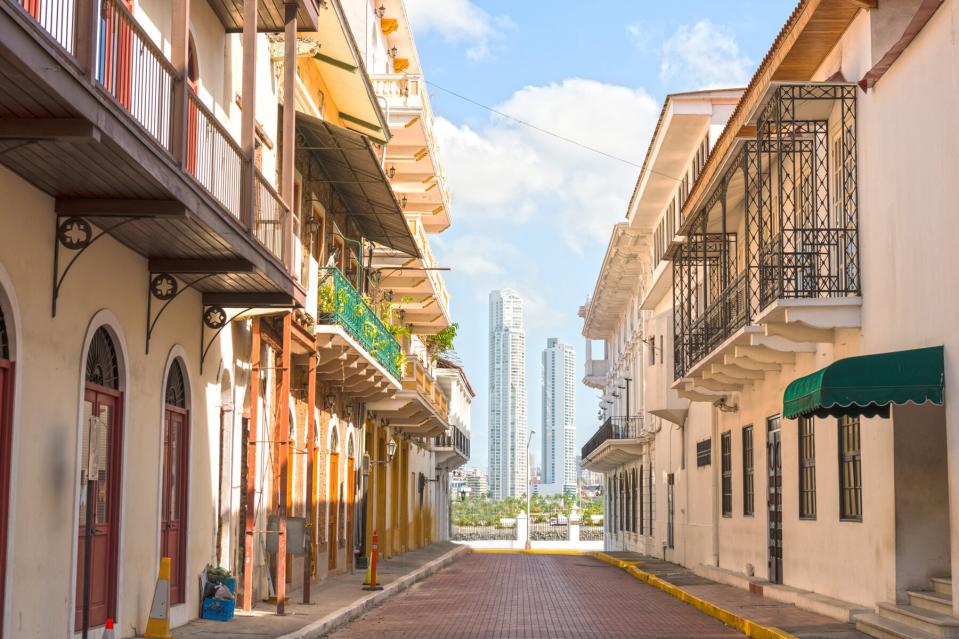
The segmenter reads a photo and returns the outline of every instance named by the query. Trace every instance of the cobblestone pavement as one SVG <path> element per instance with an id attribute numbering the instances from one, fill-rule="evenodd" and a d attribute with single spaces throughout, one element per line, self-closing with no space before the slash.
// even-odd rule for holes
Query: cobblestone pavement
<path id="1" fill-rule="evenodd" d="M 524 639 L 582 638 L 703 639 L 744 636 L 659 590 L 636 580 L 623 571 L 592 558 L 577 556 L 475 554 L 466 557 L 330 636 L 336 639 L 367 639 L 507 638 Z"/>

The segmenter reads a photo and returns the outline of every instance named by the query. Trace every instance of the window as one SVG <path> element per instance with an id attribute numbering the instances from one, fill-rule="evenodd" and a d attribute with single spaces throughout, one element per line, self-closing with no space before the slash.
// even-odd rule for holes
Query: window
<path id="1" fill-rule="evenodd" d="M 639 475 L 639 533 L 643 534 L 645 530 L 645 511 L 644 507 L 645 503 L 644 488 L 645 479 L 643 466 L 641 465 Z"/>
<path id="2" fill-rule="evenodd" d="M 652 536 L 653 534 L 654 507 L 653 484 L 654 477 L 651 456 L 650 458 L 650 464 L 648 474 L 648 486 L 649 508 L 649 528 L 648 526 L 649 535 Z"/>
<path id="3" fill-rule="evenodd" d="M 842 416 L 839 421 L 838 427 L 839 433 L 840 473 L 840 515 L 842 520 L 855 521 L 862 521 L 862 493 L 861 470 L 860 423 L 858 417 Z"/>
<path id="4" fill-rule="evenodd" d="M 803 519 L 816 519 L 816 491 L 815 456 L 814 419 L 810 417 L 804 417 L 799 420 L 799 515 Z"/>
<path id="5" fill-rule="evenodd" d="M 722 493 L 722 513 L 723 517 L 731 517 L 732 513 L 732 482 L 731 459 L 731 433 L 728 431 L 721 435 Z"/>
<path id="6" fill-rule="evenodd" d="M 742 434 L 743 448 L 743 512 L 744 516 L 754 516 L 754 469 L 753 446 L 753 427 L 750 425 L 743 428 Z"/>
<path id="7" fill-rule="evenodd" d="M 656 343 L 655 336 L 651 336 L 648 340 L 648 345 L 649 365 L 652 366 L 656 364 Z"/>
<path id="8" fill-rule="evenodd" d="M 711 440 L 704 440 L 696 443 L 696 447 L 697 467 L 702 467 L 709 466 L 711 462 Z"/>
<path id="9" fill-rule="evenodd" d="M 669 473 L 667 477 L 667 544 L 670 549 L 674 548 L 674 512 L 675 508 L 674 497 L 674 473 Z"/>
<path id="10" fill-rule="evenodd" d="M 637 473 L 635 467 L 631 471 L 631 485 L 632 489 L 631 504 L 631 529 L 633 533 L 637 532 Z"/>

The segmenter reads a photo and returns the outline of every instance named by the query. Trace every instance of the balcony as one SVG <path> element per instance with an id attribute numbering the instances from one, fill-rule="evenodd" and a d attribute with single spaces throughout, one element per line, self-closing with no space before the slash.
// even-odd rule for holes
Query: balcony
<path id="1" fill-rule="evenodd" d="M 401 382 L 402 389 L 390 399 L 369 403 L 368 407 L 379 417 L 389 421 L 389 425 L 400 432 L 417 437 L 431 437 L 444 433 L 449 427 L 449 401 L 430 370 L 417 355 L 411 353 L 406 361 Z"/>
<path id="2" fill-rule="evenodd" d="M 857 328 L 860 324 L 856 124 L 856 86 L 843 84 L 774 85 L 755 118 L 756 139 L 741 140 L 703 204 L 678 232 L 685 239 L 672 254 L 674 274 L 674 387 L 682 396 L 695 401 L 714 401 L 763 379 L 767 373 L 795 360 L 795 353 L 815 352 L 817 344 L 832 342 L 836 330 Z"/>
<path id="3" fill-rule="evenodd" d="M 406 199 L 406 212 L 420 215 L 427 232 L 441 232 L 450 226 L 450 196 L 434 132 L 435 124 L 424 77 L 419 74 L 377 74 L 370 77 L 376 95 L 386 101 L 393 135 L 387 148 L 387 166 L 395 168 L 392 180 L 397 195 Z"/>
<path id="4" fill-rule="evenodd" d="M 389 292 L 392 306 L 402 313 L 402 324 L 411 327 L 413 334 L 434 334 L 450 325 L 449 294 L 437 262 L 431 250 L 426 231 L 418 217 L 408 217 L 407 221 L 421 258 L 411 260 L 410 256 L 382 246 L 377 247 L 374 254 L 373 267 L 380 276 L 379 289 Z"/>
<path id="5" fill-rule="evenodd" d="M 605 472 L 638 459 L 641 453 L 641 448 L 645 437 L 642 417 L 609 417 L 582 448 L 582 468 L 596 472 Z"/>
<path id="6" fill-rule="evenodd" d="M 321 351 L 317 374 L 319 379 L 340 386 L 354 398 L 370 401 L 391 396 L 394 391 L 400 390 L 404 358 L 400 344 L 360 293 L 336 267 L 323 267 L 320 277 L 318 319 L 315 328 L 317 346 Z"/>
<path id="7" fill-rule="evenodd" d="M 470 436 L 455 425 L 451 425 L 448 432 L 434 437 L 432 441 L 432 447 L 435 454 L 436 466 L 448 469 L 458 468 L 468 462 L 470 457 Z"/>
<path id="8" fill-rule="evenodd" d="M 609 361 L 605 359 L 599 360 L 589 359 L 585 361 L 585 369 L 583 383 L 589 387 L 600 390 L 604 390 L 608 381 L 609 365 Z"/>
<path id="9" fill-rule="evenodd" d="M 0 161 L 19 176 L 55 198 L 58 223 L 71 217 L 100 228 L 133 250 L 151 259 L 151 271 L 172 273 L 204 294 L 206 303 L 228 306 L 287 306 L 303 302 L 305 294 L 291 276 L 291 235 L 289 209 L 266 179 L 258 174 L 230 135 L 119 0 L 65 0 L 55 3 L 0 0 L 0 153 Z M 58 250 L 74 249 L 60 241 Z"/>
<path id="10" fill-rule="evenodd" d="M 283 33 L 285 28 L 285 15 L 286 5 L 289 0 L 257 0 L 257 31 L 268 33 Z M 231 33 L 241 32 L 244 27 L 246 0 L 209 0 L 210 6 L 221 22 L 226 32 Z M 319 5 L 323 5 L 322 0 L 298 0 L 292 3 L 296 5 L 297 31 L 313 32 L 317 29 Z"/>

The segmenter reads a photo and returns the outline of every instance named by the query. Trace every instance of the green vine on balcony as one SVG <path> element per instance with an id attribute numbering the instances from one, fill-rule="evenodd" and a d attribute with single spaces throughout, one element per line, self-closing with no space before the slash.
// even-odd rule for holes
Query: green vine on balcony
<path id="1" fill-rule="evenodd" d="M 425 337 L 424 344 L 431 360 L 434 361 L 442 354 L 447 352 L 453 350 L 454 339 L 456 337 L 459 325 L 457 322 L 452 324 L 433 335 Z"/>

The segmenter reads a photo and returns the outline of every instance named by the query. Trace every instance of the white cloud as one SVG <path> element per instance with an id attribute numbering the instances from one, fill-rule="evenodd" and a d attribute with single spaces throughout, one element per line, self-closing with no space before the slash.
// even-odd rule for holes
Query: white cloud
<path id="1" fill-rule="evenodd" d="M 708 20 L 702 20 L 692 25 L 681 25 L 662 46 L 661 78 L 664 83 L 687 90 L 743 86 L 748 80 L 753 63 L 748 57 L 741 53 L 737 42 L 731 31 Z"/>
<path id="2" fill-rule="evenodd" d="M 502 37 L 502 30 L 516 26 L 505 16 L 492 16 L 470 0 L 407 0 L 406 5 L 409 12 L 411 21 L 416 32 L 433 32 L 438 34 L 449 43 L 467 43 L 466 56 L 473 60 L 479 60 L 489 57 L 492 44 Z"/>
<path id="3" fill-rule="evenodd" d="M 515 224 L 538 223 L 558 230 L 570 248 L 579 252 L 592 245 L 606 245 L 611 224 L 623 217 L 639 168 L 617 161 L 495 115 L 483 127 L 458 126 L 439 118 L 436 130 L 454 199 L 453 207 L 455 220 L 468 222 L 491 221 Z M 524 87 L 496 109 L 526 122 L 639 165 L 658 115 L 659 105 L 646 91 L 575 78 L 543 86 Z"/>

